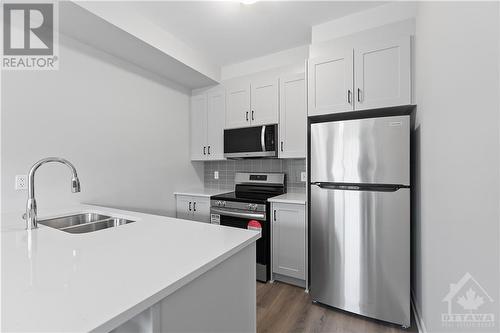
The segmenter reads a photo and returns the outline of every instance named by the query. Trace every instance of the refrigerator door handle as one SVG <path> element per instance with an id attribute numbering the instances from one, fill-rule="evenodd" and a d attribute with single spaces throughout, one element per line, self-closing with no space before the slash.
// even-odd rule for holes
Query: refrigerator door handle
<path id="1" fill-rule="evenodd" d="M 338 183 L 316 182 L 312 182 L 311 184 L 323 189 L 342 190 L 365 191 L 393 192 L 397 191 L 401 188 L 409 188 L 409 186 L 400 185 L 384 184 L 360 184 Z"/>

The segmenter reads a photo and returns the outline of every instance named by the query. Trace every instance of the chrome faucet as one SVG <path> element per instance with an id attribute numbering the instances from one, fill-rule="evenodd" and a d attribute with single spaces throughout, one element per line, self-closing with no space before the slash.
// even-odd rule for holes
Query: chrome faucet
<path id="1" fill-rule="evenodd" d="M 26 206 L 26 212 L 23 216 L 24 219 L 26 219 L 26 230 L 31 230 L 37 228 L 37 207 L 35 197 L 34 182 L 34 178 L 36 170 L 42 165 L 46 163 L 55 162 L 61 163 L 67 166 L 71 169 L 72 174 L 71 185 L 71 189 L 73 193 L 80 192 L 80 184 L 75 167 L 70 162 L 65 159 L 56 157 L 49 157 L 41 160 L 35 163 L 31 168 L 28 175 L 28 198 Z"/>

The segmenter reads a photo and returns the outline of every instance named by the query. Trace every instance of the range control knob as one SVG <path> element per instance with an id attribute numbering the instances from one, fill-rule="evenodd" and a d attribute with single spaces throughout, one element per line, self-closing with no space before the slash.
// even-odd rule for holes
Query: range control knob
<path id="1" fill-rule="evenodd" d="M 222 201 L 221 204 L 224 208 L 226 205 L 226 201 Z"/>
<path id="2" fill-rule="evenodd" d="M 248 207 L 249 211 L 250 210 L 256 211 L 257 209 L 257 204 L 249 204 Z"/>

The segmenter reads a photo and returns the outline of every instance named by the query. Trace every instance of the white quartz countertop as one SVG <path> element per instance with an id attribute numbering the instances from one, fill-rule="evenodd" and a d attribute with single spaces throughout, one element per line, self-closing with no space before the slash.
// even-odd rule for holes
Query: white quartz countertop
<path id="1" fill-rule="evenodd" d="M 178 191 L 174 192 L 174 195 L 185 195 L 192 196 L 205 197 L 209 197 L 215 195 L 223 194 L 224 193 L 231 192 L 231 190 L 210 189 L 206 188 L 199 188 L 197 189 L 190 189 L 183 191 Z"/>
<path id="2" fill-rule="evenodd" d="M 2 214 L 1 249 L 1 279 L 2 295 L 1 300 L 2 332 L 70 332 L 109 331 L 143 311 L 255 241 L 261 236 L 254 231 L 101 207 L 81 205 L 70 209 L 58 210 L 43 215 L 49 217 L 71 213 L 92 212 L 135 220 L 136 222 L 116 227 L 83 234 L 72 234 L 42 225 L 31 232 L 24 230 L 24 222 L 20 218 L 20 214 Z"/>
<path id="3" fill-rule="evenodd" d="M 300 204 L 305 205 L 306 203 L 306 194 L 305 192 L 295 193 L 291 192 L 293 193 L 287 193 L 277 196 L 268 199 L 269 202 L 282 203 L 296 204 Z"/>

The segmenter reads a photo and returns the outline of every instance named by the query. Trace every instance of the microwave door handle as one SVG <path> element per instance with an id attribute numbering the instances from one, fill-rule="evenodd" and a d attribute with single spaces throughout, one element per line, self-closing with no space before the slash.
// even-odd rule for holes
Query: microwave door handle
<path id="1" fill-rule="evenodd" d="M 265 134 L 266 126 L 262 126 L 261 133 L 261 143 L 262 151 L 264 152 L 266 151 L 265 140 Z"/>

